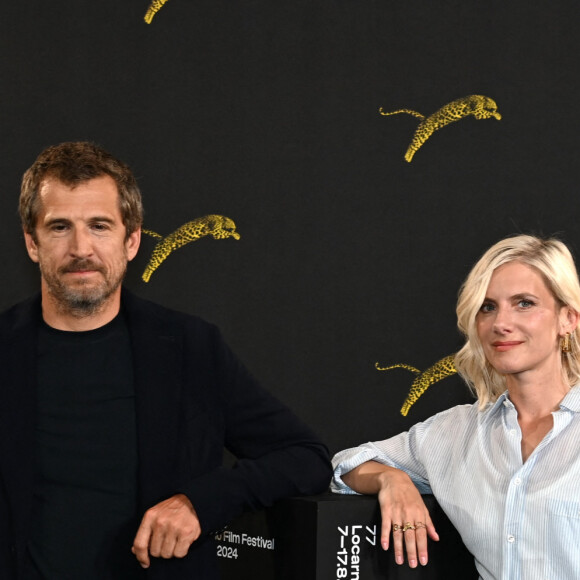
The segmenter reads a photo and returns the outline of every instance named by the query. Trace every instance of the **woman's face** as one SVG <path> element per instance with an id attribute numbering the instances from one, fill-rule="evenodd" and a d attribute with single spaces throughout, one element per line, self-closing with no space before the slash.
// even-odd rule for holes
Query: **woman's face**
<path id="1" fill-rule="evenodd" d="M 561 362 L 560 339 L 565 333 L 573 330 L 569 308 L 559 306 L 540 274 L 536 269 L 520 262 L 510 262 L 497 268 L 491 278 L 484 301 L 476 318 L 477 330 L 486 358 L 497 372 L 508 375 L 508 385 L 510 376 L 514 378 L 533 377 L 537 379 L 561 377 Z"/>

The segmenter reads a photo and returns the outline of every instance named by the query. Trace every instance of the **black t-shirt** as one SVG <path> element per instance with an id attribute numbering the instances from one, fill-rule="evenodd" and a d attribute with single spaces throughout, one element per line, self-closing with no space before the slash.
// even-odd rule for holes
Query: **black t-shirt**
<path id="1" fill-rule="evenodd" d="M 42 323 L 38 334 L 38 399 L 36 425 L 36 475 L 30 541 L 28 545 L 27 578 L 42 578 L 48 580 L 125 580 L 144 577 L 144 573 L 130 550 L 140 519 L 137 509 L 137 441 L 131 347 L 127 326 L 122 316 L 118 316 L 104 327 L 85 332 L 69 332 L 56 330 Z"/>

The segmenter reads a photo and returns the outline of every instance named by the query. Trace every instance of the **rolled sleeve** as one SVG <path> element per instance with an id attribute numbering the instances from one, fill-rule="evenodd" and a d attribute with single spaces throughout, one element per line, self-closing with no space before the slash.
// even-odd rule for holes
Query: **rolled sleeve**
<path id="1" fill-rule="evenodd" d="M 383 441 L 366 443 L 361 446 L 344 450 L 336 454 L 332 460 L 334 472 L 331 487 L 332 492 L 342 494 L 357 494 L 342 480 L 342 476 L 365 462 L 373 461 L 402 470 L 408 474 L 418 489 L 423 494 L 431 494 L 432 490 L 427 475 L 427 469 L 421 458 L 421 443 L 424 439 L 429 428 L 431 420 L 417 424 L 408 431 Z"/>
<path id="2" fill-rule="evenodd" d="M 376 461 L 382 463 L 386 463 L 382 459 L 379 449 L 372 443 L 368 443 L 357 447 L 348 449 L 341 451 L 334 456 L 332 460 L 332 464 L 334 472 L 330 488 L 333 493 L 342 494 L 361 495 L 349 487 L 342 479 L 342 475 L 346 474 L 367 461 Z"/>

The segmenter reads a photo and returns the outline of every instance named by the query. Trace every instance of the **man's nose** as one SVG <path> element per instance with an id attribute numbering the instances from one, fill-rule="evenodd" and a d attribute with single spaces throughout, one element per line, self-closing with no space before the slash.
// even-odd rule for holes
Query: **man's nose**
<path id="1" fill-rule="evenodd" d="M 72 233 L 71 239 L 70 252 L 73 255 L 77 257 L 86 257 L 92 255 L 93 251 L 92 239 L 89 232 L 81 228 L 75 228 Z"/>

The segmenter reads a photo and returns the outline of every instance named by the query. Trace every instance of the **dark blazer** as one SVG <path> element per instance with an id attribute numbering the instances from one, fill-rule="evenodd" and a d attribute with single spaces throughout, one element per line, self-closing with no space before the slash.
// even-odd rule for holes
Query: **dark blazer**
<path id="1" fill-rule="evenodd" d="M 122 302 L 132 341 L 138 437 L 140 507 L 142 511 L 177 493 L 185 493 L 193 503 L 202 527 L 202 537 L 192 545 L 186 558 L 166 560 L 153 558 L 147 579 L 218 579 L 213 534 L 244 510 L 268 506 L 284 496 L 318 493 L 327 488 L 331 474 L 327 451 L 312 432 L 283 405 L 259 386 L 224 343 L 217 328 L 196 317 L 179 313 L 140 299 L 123 289 Z M 36 361 L 36 336 L 40 314 L 40 298 L 36 297 L 12 308 L 0 316 L 0 579 L 7 580 L 18 579 L 17 570 L 26 546 L 33 492 Z M 222 467 L 224 446 L 239 459 L 233 469 Z"/>

